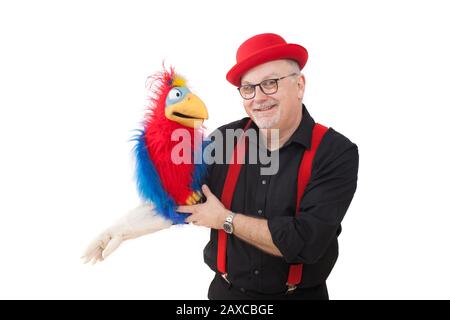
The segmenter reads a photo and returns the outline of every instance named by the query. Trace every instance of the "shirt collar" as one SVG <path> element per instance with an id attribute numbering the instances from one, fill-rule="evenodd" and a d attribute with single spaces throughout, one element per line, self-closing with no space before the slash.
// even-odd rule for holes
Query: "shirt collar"
<path id="1" fill-rule="evenodd" d="M 306 149 L 310 149 L 311 145 L 312 133 L 315 122 L 313 118 L 312 118 L 307 110 L 305 105 L 303 103 L 302 108 L 302 118 L 300 124 L 296 130 L 283 147 L 287 146 L 294 142 L 303 145 Z"/>

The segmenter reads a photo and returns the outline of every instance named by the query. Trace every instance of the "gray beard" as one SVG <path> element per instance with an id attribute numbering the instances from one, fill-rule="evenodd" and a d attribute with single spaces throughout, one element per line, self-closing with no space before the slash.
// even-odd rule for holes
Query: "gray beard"
<path id="1" fill-rule="evenodd" d="M 274 116 L 269 118 L 265 117 L 258 118 L 258 116 L 253 112 L 251 112 L 253 120 L 260 129 L 269 129 L 274 127 L 277 126 L 280 120 L 280 112 L 277 112 Z"/>

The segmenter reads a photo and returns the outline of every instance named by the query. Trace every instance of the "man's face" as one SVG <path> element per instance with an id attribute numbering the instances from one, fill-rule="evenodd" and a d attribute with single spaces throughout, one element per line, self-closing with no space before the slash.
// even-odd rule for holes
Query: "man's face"
<path id="1" fill-rule="evenodd" d="M 294 75 L 278 81 L 278 89 L 276 93 L 269 95 L 263 93 L 259 87 L 255 87 L 255 98 L 248 100 L 243 100 L 244 107 L 247 113 L 260 129 L 276 129 L 285 130 L 296 124 L 296 120 L 301 116 L 301 105 L 303 97 L 305 82 L 303 75 Z M 257 66 L 245 73 L 241 81 L 241 85 L 252 84 L 257 84 L 266 79 L 275 79 L 287 76 L 295 72 L 293 67 L 287 60 L 275 60 Z"/>

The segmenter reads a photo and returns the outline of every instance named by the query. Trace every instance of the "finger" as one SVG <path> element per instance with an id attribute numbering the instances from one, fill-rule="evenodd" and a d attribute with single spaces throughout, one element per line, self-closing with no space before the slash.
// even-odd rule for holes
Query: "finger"
<path id="1" fill-rule="evenodd" d="M 82 261 L 83 264 L 87 264 L 90 260 L 85 256 L 83 256 L 81 257 Z"/>
<path id="2" fill-rule="evenodd" d="M 178 206 L 176 211 L 178 212 L 185 213 L 194 213 L 196 206 L 194 205 L 190 205 L 186 206 Z"/>
<path id="3" fill-rule="evenodd" d="M 104 260 L 102 255 L 103 255 L 104 250 L 105 246 L 101 246 L 103 247 L 100 247 L 98 251 L 97 251 L 95 256 L 96 262 L 100 262 Z"/>
<path id="4" fill-rule="evenodd" d="M 214 196 L 207 185 L 205 183 L 203 186 L 202 184 L 202 189 L 203 193 L 206 197 L 207 198 L 212 197 L 210 196 Z"/>
<path id="5" fill-rule="evenodd" d="M 111 236 L 109 232 L 105 232 L 101 234 L 96 238 L 96 239 L 91 242 L 85 251 L 84 255 L 82 256 L 92 258 L 96 251 L 98 247 L 103 248 L 105 247 L 108 242 L 111 238 Z"/>
<path id="6" fill-rule="evenodd" d="M 91 265 L 94 266 L 98 261 L 99 263 L 99 260 L 96 256 L 92 261 Z"/>
<path id="7" fill-rule="evenodd" d="M 195 216 L 191 214 L 191 215 L 186 218 L 185 221 L 185 222 L 190 223 L 196 221 L 196 216 Z"/>
<path id="8" fill-rule="evenodd" d="M 108 244 L 111 239 L 111 235 L 110 232 L 104 232 L 93 241 L 92 242 L 86 251 L 85 257 L 86 257 L 85 263 L 86 263 L 92 260 L 92 264 L 94 264 L 98 261 L 102 261 L 103 260 L 102 255 L 102 253 L 104 249 Z"/>
<path id="9" fill-rule="evenodd" d="M 108 256 L 121 244 L 122 240 L 122 238 L 120 237 L 113 237 L 109 242 L 104 250 L 103 249 L 102 258 L 104 259 Z"/>
<path id="10" fill-rule="evenodd" d="M 81 262 L 85 264 L 89 261 L 87 261 L 87 257 L 84 255 L 83 255 L 79 258 L 83 261 Z"/>
<path id="11" fill-rule="evenodd" d="M 103 249 L 101 247 L 97 247 L 93 252 L 91 252 L 90 256 L 86 257 L 86 258 L 84 263 L 89 263 L 90 261 L 94 265 L 97 258 L 98 255 L 102 253 L 101 252 Z"/>
<path id="12" fill-rule="evenodd" d="M 91 258 L 89 258 L 85 256 L 83 256 L 82 259 L 83 259 L 83 263 L 86 264 L 90 262 Z"/>
<path id="13" fill-rule="evenodd" d="M 84 263 L 87 263 L 91 261 L 97 255 L 99 250 L 101 251 L 103 249 L 99 246 L 101 245 L 99 244 L 89 252 L 83 256 L 84 259 Z"/>
<path id="14" fill-rule="evenodd" d="M 96 264 L 95 263 L 103 261 L 102 255 L 103 249 L 99 250 L 93 259 L 93 261 L 92 265 Z"/>
<path id="15" fill-rule="evenodd" d="M 95 263 L 100 262 L 104 260 L 102 255 L 104 251 L 104 250 L 102 247 L 101 250 L 100 249 L 95 257 L 95 262 L 97 262 Z"/>

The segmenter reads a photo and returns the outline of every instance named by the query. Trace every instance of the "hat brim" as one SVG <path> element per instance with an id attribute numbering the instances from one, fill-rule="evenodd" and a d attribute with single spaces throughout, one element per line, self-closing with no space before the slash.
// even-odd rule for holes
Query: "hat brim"
<path id="1" fill-rule="evenodd" d="M 251 69 L 256 66 L 270 61 L 282 59 L 291 59 L 297 61 L 301 70 L 304 68 L 308 58 L 308 54 L 305 48 L 296 44 L 283 44 L 280 45 L 269 47 L 255 53 L 244 60 L 239 62 L 230 69 L 225 78 L 232 84 L 237 87 L 239 87 L 242 76 Z"/>

